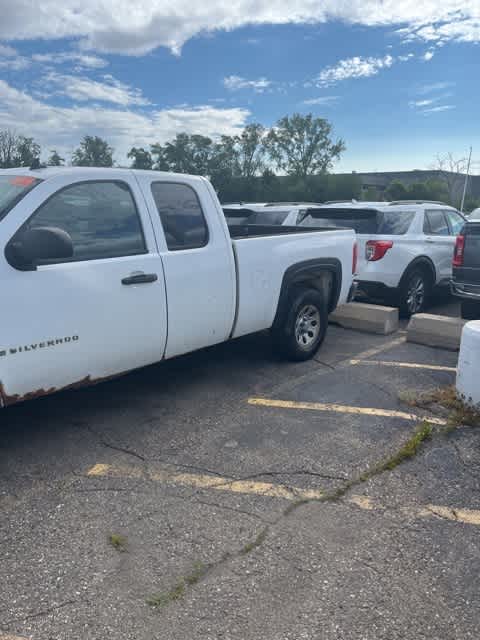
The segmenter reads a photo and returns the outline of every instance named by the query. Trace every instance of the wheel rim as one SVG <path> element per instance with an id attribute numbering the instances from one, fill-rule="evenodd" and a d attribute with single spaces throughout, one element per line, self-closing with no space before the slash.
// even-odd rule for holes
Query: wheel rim
<path id="1" fill-rule="evenodd" d="M 302 350 L 307 350 L 317 341 L 320 331 L 320 314 L 317 308 L 312 305 L 305 305 L 298 313 L 295 325 L 295 336 L 297 343 Z"/>
<path id="2" fill-rule="evenodd" d="M 409 282 L 407 293 L 407 307 L 410 313 L 415 313 L 419 311 L 423 306 L 425 299 L 425 283 L 423 279 L 420 275 L 415 275 Z"/>

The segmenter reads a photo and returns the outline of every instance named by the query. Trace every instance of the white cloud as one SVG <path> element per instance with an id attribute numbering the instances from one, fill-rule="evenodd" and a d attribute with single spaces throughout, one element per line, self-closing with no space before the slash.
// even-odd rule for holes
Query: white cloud
<path id="1" fill-rule="evenodd" d="M 304 100 L 302 104 L 309 105 L 313 105 L 328 106 L 336 103 L 340 96 L 331 95 L 333 96 L 324 96 L 316 98 Z"/>
<path id="2" fill-rule="evenodd" d="M 437 98 L 433 99 L 426 99 L 422 100 L 412 101 L 409 103 L 411 107 L 415 108 L 419 108 L 428 106 L 432 104 L 438 100 Z"/>
<path id="3" fill-rule="evenodd" d="M 423 95 L 424 94 L 428 94 L 437 91 L 442 91 L 451 87 L 454 86 L 455 83 L 447 81 L 438 82 L 429 84 L 423 86 L 418 89 L 418 93 Z"/>
<path id="4" fill-rule="evenodd" d="M 5 59 L 0 58 L 0 69 L 5 69 L 13 71 L 20 71 L 25 69 L 31 65 L 30 60 L 23 56 L 19 56 L 4 58 Z"/>
<path id="5" fill-rule="evenodd" d="M 442 112 L 454 109 L 457 108 L 453 105 L 447 104 L 449 105 L 441 105 L 423 110 L 422 113 L 426 115 L 434 113 Z"/>
<path id="6" fill-rule="evenodd" d="M 57 95 L 64 95 L 74 100 L 80 101 L 107 102 L 124 106 L 136 105 L 145 106 L 151 104 L 148 100 L 142 96 L 141 91 L 128 86 L 109 75 L 104 76 L 105 83 L 88 78 L 79 76 L 60 74 L 52 72 L 40 80 L 42 87 L 54 86 L 53 93 Z"/>
<path id="7" fill-rule="evenodd" d="M 94 55 L 76 52 L 56 52 L 58 53 L 36 54 L 32 55 L 32 60 L 35 62 L 52 64 L 57 65 L 64 64 L 70 62 L 76 63 L 76 67 L 83 68 L 98 69 L 106 67 L 109 63 L 104 59 Z"/>
<path id="8" fill-rule="evenodd" d="M 8 57 L 12 57 L 17 55 L 17 52 L 13 47 L 6 45 L 0 43 L 0 56 Z"/>
<path id="9" fill-rule="evenodd" d="M 414 55 L 413 53 L 409 53 L 405 55 L 399 55 L 397 59 L 402 62 L 408 61 L 409 60 L 414 57 Z"/>
<path id="10" fill-rule="evenodd" d="M 253 5 L 252 0 L 211 0 L 194 3 L 189 0 L 154 0 L 45 0 L 36 3 L 32 12 L 32 0 L 17 0 L 13 2 L 3 2 L 0 26 L 0 40 L 80 38 L 85 48 L 99 51 L 140 55 L 163 45 L 178 52 L 184 43 L 195 36 L 221 30 L 230 30 L 248 25 L 319 23 L 337 21 L 368 26 L 386 26 L 403 27 L 402 31 L 405 36 L 430 42 L 457 41 L 480 42 L 480 3 L 476 0 L 363 0 L 270 0 L 257 0 Z"/>
<path id="11" fill-rule="evenodd" d="M 423 55 L 423 60 L 428 61 L 429 61 L 435 56 L 434 51 L 430 50 Z"/>
<path id="12" fill-rule="evenodd" d="M 231 91 L 236 91 L 244 89 L 251 89 L 258 93 L 263 93 L 273 85 L 273 82 L 265 78 L 260 78 L 252 80 L 249 80 L 236 75 L 231 75 L 224 78 L 223 83 L 226 88 Z"/>
<path id="13" fill-rule="evenodd" d="M 154 142 L 164 142 L 183 131 L 216 137 L 220 135 L 235 135 L 241 132 L 250 114 L 247 110 L 239 108 L 228 108 L 222 109 L 211 106 L 152 110 L 148 113 L 137 113 L 127 109 L 104 109 L 93 106 L 60 107 L 51 105 L 13 87 L 0 79 L 0 119 L 4 128 L 11 128 L 25 135 L 32 136 L 47 150 L 53 148 L 68 156 L 85 134 L 98 135 L 107 139 L 115 149 L 117 162 L 125 163 L 128 150 L 133 146 L 147 146 Z"/>
<path id="14" fill-rule="evenodd" d="M 394 58 L 390 55 L 378 58 L 372 57 L 365 57 L 357 56 L 339 61 L 336 65 L 324 68 L 314 80 L 314 84 L 321 87 L 326 87 L 348 79 L 364 77 L 369 77 L 377 74 L 381 69 L 391 67 L 394 62 Z"/>

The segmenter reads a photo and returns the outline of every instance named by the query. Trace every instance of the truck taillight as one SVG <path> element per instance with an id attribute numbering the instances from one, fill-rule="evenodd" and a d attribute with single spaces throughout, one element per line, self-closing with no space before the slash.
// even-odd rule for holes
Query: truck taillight
<path id="1" fill-rule="evenodd" d="M 366 243 L 366 252 L 365 256 L 367 261 L 377 261 L 381 259 L 385 256 L 386 252 L 394 246 L 392 241 L 377 240 L 373 240 Z"/>
<path id="2" fill-rule="evenodd" d="M 358 243 L 354 242 L 353 248 L 352 265 L 352 273 L 354 276 L 357 271 L 358 257 Z"/>
<path id="3" fill-rule="evenodd" d="M 452 263 L 453 267 L 462 267 L 464 262 L 465 237 L 462 235 L 458 235 L 456 241 L 453 259 Z"/>

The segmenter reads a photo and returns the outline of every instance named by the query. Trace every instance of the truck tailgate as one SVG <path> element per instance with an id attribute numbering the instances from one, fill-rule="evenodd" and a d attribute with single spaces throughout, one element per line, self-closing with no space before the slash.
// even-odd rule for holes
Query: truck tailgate
<path id="1" fill-rule="evenodd" d="M 238 308 L 233 338 L 271 327 L 275 316 L 284 275 L 288 268 L 296 264 L 313 260 L 325 260 L 326 263 L 340 265 L 341 281 L 340 302 L 346 302 L 352 281 L 352 258 L 355 233 L 350 229 L 342 230 L 334 229 L 326 231 L 305 230 L 303 233 L 297 226 L 292 234 L 288 234 L 241 238 L 232 240 L 237 269 Z"/>

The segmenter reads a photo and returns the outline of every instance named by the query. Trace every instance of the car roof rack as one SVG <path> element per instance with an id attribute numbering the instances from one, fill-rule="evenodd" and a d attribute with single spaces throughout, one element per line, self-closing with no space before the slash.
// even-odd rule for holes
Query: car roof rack
<path id="1" fill-rule="evenodd" d="M 419 199 L 421 200 L 398 200 L 388 203 L 388 206 L 407 204 L 432 204 L 445 206 L 449 207 L 452 205 L 445 204 L 447 203 L 441 201 L 427 200 L 423 200 Z"/>

